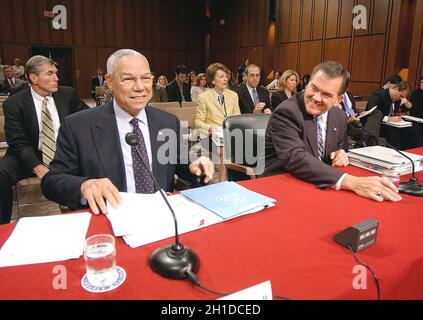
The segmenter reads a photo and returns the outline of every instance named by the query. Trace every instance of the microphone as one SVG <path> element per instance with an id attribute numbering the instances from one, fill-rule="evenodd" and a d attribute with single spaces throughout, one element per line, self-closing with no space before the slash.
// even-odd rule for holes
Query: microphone
<path id="1" fill-rule="evenodd" d="M 415 175 L 415 165 L 412 159 L 396 148 L 387 142 L 381 139 L 373 133 L 365 128 L 364 128 L 359 119 L 352 122 L 352 126 L 356 128 L 360 129 L 364 131 L 373 137 L 378 141 L 394 150 L 410 161 L 412 165 L 412 176 L 408 182 L 400 182 L 398 188 L 400 193 L 402 193 L 414 196 L 423 197 L 423 186 L 419 184 L 417 177 Z"/>
<path id="2" fill-rule="evenodd" d="M 131 132 L 126 134 L 125 139 L 126 143 L 136 150 L 137 153 L 153 181 L 155 186 L 159 191 L 172 214 L 174 220 L 175 230 L 175 243 L 155 250 L 149 257 L 149 263 L 153 271 L 164 277 L 172 279 L 185 279 L 190 271 L 195 273 L 198 272 L 199 266 L 199 261 L 197 255 L 189 248 L 184 246 L 179 240 L 177 220 L 176 216 L 163 191 L 158 184 L 155 178 L 149 168 L 138 147 L 139 143 L 139 138 L 135 133 Z"/>

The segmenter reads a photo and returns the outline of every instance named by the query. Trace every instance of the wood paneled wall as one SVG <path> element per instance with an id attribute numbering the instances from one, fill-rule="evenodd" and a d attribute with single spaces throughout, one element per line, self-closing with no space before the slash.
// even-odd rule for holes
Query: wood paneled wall
<path id="1" fill-rule="evenodd" d="M 235 71 L 247 57 L 262 67 L 264 76 L 273 70 L 295 69 L 301 74 L 311 73 L 313 67 L 321 61 L 329 59 L 337 61 L 350 71 L 352 79 L 350 90 L 357 95 L 368 95 L 380 86 L 387 74 L 399 72 L 401 68 L 409 68 L 409 81 L 413 87 L 422 69 L 422 0 L 276 0 L 276 41 L 274 58 L 268 53 L 272 45 L 268 40 L 269 16 L 270 0 L 234 0 L 230 1 L 214 0 L 212 4 L 211 58 L 225 63 Z M 367 8 L 367 29 L 353 30 L 353 7 L 359 4 Z M 226 20 L 223 26 L 219 24 L 221 18 Z"/>
<path id="2" fill-rule="evenodd" d="M 188 0 L 73 0 L 1 0 L 0 21 L 0 54 L 4 63 L 12 63 L 15 56 L 25 60 L 29 58 L 29 47 L 34 46 L 59 47 L 74 47 L 74 68 L 77 90 L 82 97 L 89 97 L 91 75 L 95 74 L 97 65 L 105 67 L 107 57 L 118 48 L 132 48 L 146 55 L 150 62 L 151 69 L 158 74 L 164 74 L 171 78 L 177 64 L 186 64 L 188 68 L 196 71 L 204 69 L 204 38 L 205 34 L 204 1 Z M 63 4 L 67 10 L 67 30 L 54 30 L 51 26 L 51 19 L 43 16 L 44 11 L 51 11 L 55 4 Z"/>
<path id="3" fill-rule="evenodd" d="M 260 66 L 264 66 L 267 55 L 266 49 L 267 45 L 267 35 L 269 23 L 269 19 L 268 15 L 269 9 L 269 0 L 232 0 L 230 1 L 211 1 L 211 36 L 210 63 L 217 62 L 221 62 L 227 65 L 235 74 L 239 66 L 244 64 L 246 58 L 249 58 L 251 63 L 255 63 Z"/>

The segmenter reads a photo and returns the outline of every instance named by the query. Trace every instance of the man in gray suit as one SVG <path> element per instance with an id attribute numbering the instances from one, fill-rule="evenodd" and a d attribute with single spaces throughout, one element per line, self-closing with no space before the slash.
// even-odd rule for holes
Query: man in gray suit
<path id="1" fill-rule="evenodd" d="M 26 88 L 27 84 L 27 82 L 18 78 L 15 77 L 13 68 L 7 65 L 3 67 L 3 70 L 5 78 L 0 84 L 0 92 L 7 93 L 10 95 L 16 94 L 18 92 Z"/>
<path id="2" fill-rule="evenodd" d="M 347 121 L 345 113 L 338 108 L 332 108 L 341 102 L 349 81 L 349 74 L 340 64 L 330 61 L 326 61 L 315 67 L 305 91 L 294 96 L 283 102 L 281 106 L 275 110 L 269 121 L 265 138 L 265 175 L 287 172 L 305 181 L 325 187 L 333 187 L 337 190 L 341 189 L 350 190 L 361 196 L 378 201 L 388 200 L 393 201 L 401 200 L 396 187 L 390 181 L 376 177 L 358 177 L 343 173 L 333 167 L 344 167 L 349 164 L 348 157 L 343 149 L 346 145 L 346 129 Z"/>

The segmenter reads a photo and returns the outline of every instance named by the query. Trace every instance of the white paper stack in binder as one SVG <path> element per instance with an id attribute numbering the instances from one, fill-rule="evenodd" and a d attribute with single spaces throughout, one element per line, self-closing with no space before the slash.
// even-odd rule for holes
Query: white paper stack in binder
<path id="1" fill-rule="evenodd" d="M 378 173 L 382 173 L 383 170 L 390 169 L 398 171 L 402 175 L 412 173 L 412 167 L 411 162 L 396 151 L 390 148 L 379 146 L 372 146 L 358 149 L 353 149 L 348 152 L 349 160 L 352 165 Z M 414 163 L 416 172 L 423 170 L 423 156 L 403 151 L 403 153 L 410 157 Z"/>

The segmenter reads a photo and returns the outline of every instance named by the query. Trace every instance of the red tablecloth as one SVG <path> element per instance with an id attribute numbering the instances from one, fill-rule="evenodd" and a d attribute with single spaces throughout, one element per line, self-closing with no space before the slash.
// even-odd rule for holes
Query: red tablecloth
<path id="1" fill-rule="evenodd" d="M 331 190 L 320 190 L 312 185 L 285 174 L 240 183 L 252 190 L 277 199 L 276 206 L 251 215 L 242 217 L 182 235 L 181 239 L 184 244 L 194 249 L 200 258 L 200 269 L 198 275 L 203 284 L 212 289 L 225 292 L 236 291 L 271 279 L 273 293 L 295 299 L 375 299 L 377 294 L 372 277 L 368 272 L 366 291 L 353 289 L 355 261 L 349 251 L 332 240 L 333 235 L 351 225 L 371 217 L 380 222 L 377 244 L 357 253 L 360 258 L 374 269 L 380 280 L 382 299 L 423 299 L 423 248 L 421 244 L 423 237 L 423 199 L 404 195 L 402 201 L 396 203 L 388 202 L 380 203 L 360 197 L 350 192 Z M 148 256 L 156 248 L 171 243 L 170 239 L 134 249 L 127 246 L 121 238 L 116 238 L 117 264 L 127 270 L 126 282 L 113 291 L 100 294 L 87 293 L 81 286 L 80 281 L 85 272 L 83 256 L 76 260 L 15 267 L 0 268 L 0 299 L 214 299 L 218 297 L 192 285 L 187 281 L 168 280 L 154 273 L 148 265 Z M 97 233 L 112 233 L 110 224 L 104 216 L 92 216 L 87 236 Z M 67 268 L 67 289 L 55 290 L 52 282 L 57 275 L 53 270 L 58 264 Z M 0 226 L 0 246 L 4 243 L 13 230 L 15 224 Z M 373 173 L 349 166 L 345 171 L 358 175 L 369 175 Z M 418 172 L 418 177 L 423 181 L 423 174 Z M 413 151 L 423 153 L 423 149 Z"/>

